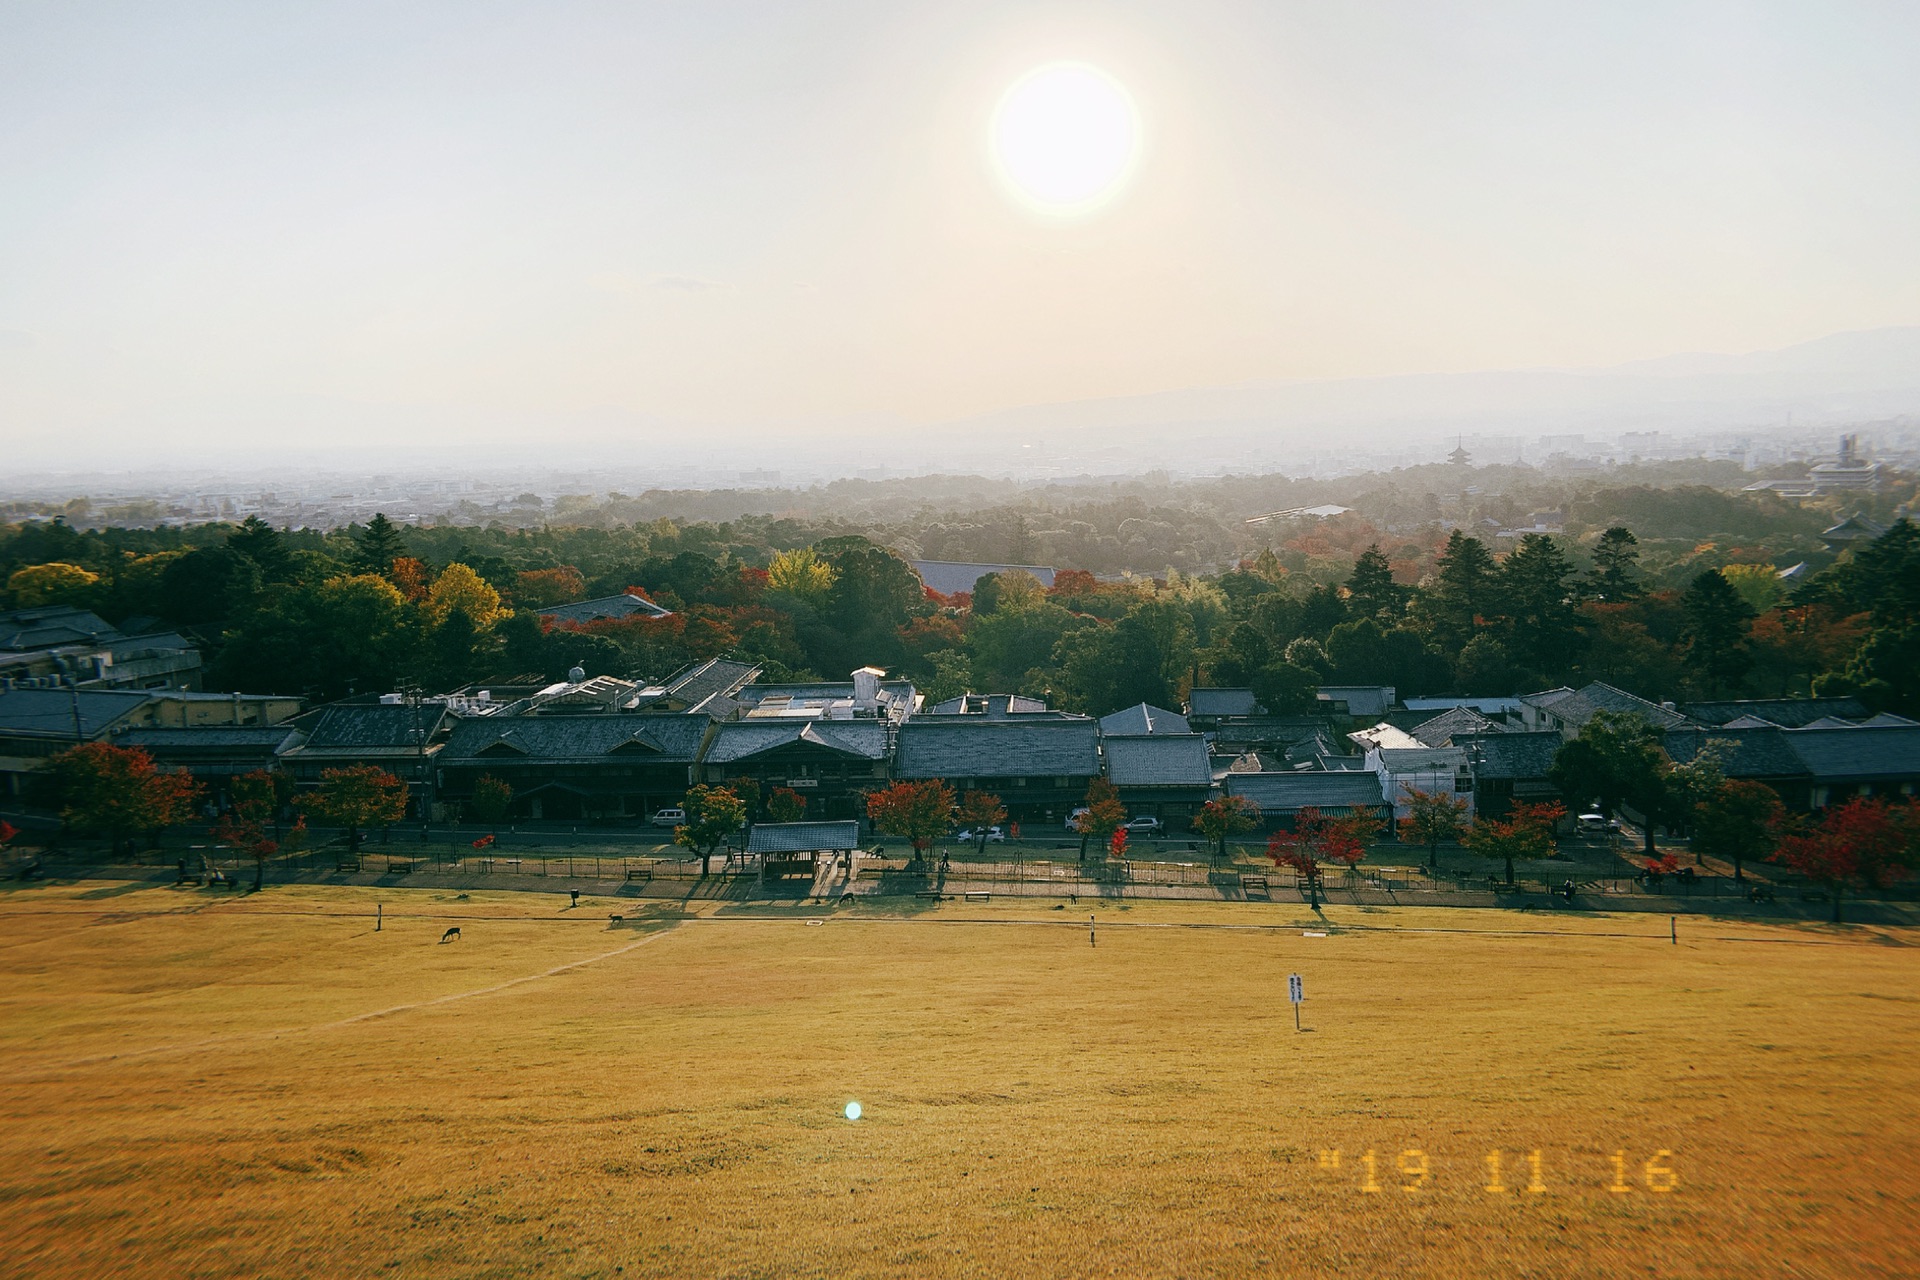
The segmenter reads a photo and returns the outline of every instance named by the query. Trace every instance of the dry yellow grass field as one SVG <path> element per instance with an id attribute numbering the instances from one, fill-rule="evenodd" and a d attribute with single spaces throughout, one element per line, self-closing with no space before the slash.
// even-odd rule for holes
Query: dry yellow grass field
<path id="1" fill-rule="evenodd" d="M 1177 1276 L 1272 1275 L 1605 1276 L 1912 1276 L 1920 1273 L 1920 950 L 1900 931 L 1682 922 L 1675 947 L 1661 918 L 1331 908 L 1322 922 L 1295 906 L 1148 903 L 1052 911 L 1044 903 L 671 910 L 531 894 L 304 888 L 240 898 L 131 886 L 21 888 L 0 898 L 0 1271 L 21 1276 Z M 1306 978 L 1305 1031 L 1296 1034 L 1285 993 L 1289 972 Z"/>

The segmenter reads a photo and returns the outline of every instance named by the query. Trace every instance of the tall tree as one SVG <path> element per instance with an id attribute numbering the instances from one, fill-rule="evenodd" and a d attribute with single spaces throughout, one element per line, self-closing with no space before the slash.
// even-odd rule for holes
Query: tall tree
<path id="1" fill-rule="evenodd" d="M 285 541 L 272 525 L 257 515 L 249 515 L 237 530 L 227 538 L 227 547 L 252 561 L 258 568 L 262 579 L 269 584 L 289 581 L 293 575 L 293 561 Z"/>
<path id="2" fill-rule="evenodd" d="M 1773 858 L 1830 890 L 1833 921 L 1842 922 L 1842 893 L 1848 889 L 1885 888 L 1912 874 L 1920 861 L 1920 801 L 1855 797 L 1810 822 L 1797 825 L 1783 834 Z"/>
<path id="3" fill-rule="evenodd" d="M 1766 785 L 1748 780 L 1725 780 L 1694 806 L 1692 847 L 1696 854 L 1724 858 L 1733 864 L 1735 881 L 1743 879 L 1743 862 L 1766 857 L 1776 845 L 1782 807 L 1779 797 Z"/>
<path id="4" fill-rule="evenodd" d="M 1421 600 L 1420 612 L 1430 633 L 1442 644 L 1457 651 L 1477 634 L 1483 620 L 1498 612 L 1497 566 L 1483 542 L 1454 529 L 1436 562 L 1434 575 Z"/>
<path id="5" fill-rule="evenodd" d="M 511 807 L 516 792 L 510 782 L 491 774 L 482 774 L 475 782 L 468 808 L 473 819 L 484 826 L 495 827 L 504 821 Z"/>
<path id="6" fill-rule="evenodd" d="M 1477 818 L 1462 838 L 1466 847 L 1479 856 L 1504 860 L 1507 885 L 1515 884 L 1515 859 L 1531 860 L 1550 856 L 1555 849 L 1554 826 L 1565 814 L 1565 808 L 1557 803 L 1534 803 L 1522 802 L 1515 805 L 1504 819 Z"/>
<path id="7" fill-rule="evenodd" d="M 1624 803 L 1632 806 L 1642 819 L 1646 855 L 1655 854 L 1653 830 L 1656 817 L 1666 811 L 1670 804 L 1665 778 L 1667 763 L 1658 732 L 1643 718 L 1632 713 L 1598 712 L 1582 729 L 1579 737 L 1558 747 L 1548 777 L 1568 801 L 1579 806 L 1595 802 L 1602 813 L 1612 817 Z"/>
<path id="8" fill-rule="evenodd" d="M 1711 696 L 1727 696 L 1735 693 L 1753 660 L 1748 635 L 1755 611 L 1718 570 L 1706 570 L 1695 577 L 1684 596 L 1686 657 L 1690 668 Z"/>
<path id="9" fill-rule="evenodd" d="M 303 810 L 327 824 L 347 828 L 349 852 L 358 852 L 365 827 L 387 825 L 401 820 L 405 815 L 409 795 L 407 782 L 372 764 L 323 770 L 319 790 L 306 794 L 299 802 Z"/>
<path id="10" fill-rule="evenodd" d="M 1610 603 L 1624 603 L 1639 597 L 1643 592 L 1637 573 L 1638 541 L 1634 534 L 1624 526 L 1612 526 L 1605 530 L 1594 547 L 1591 564 L 1584 583 L 1584 592 L 1589 598 Z"/>
<path id="11" fill-rule="evenodd" d="M 725 840 L 744 825 L 748 813 L 741 797 L 728 787 L 697 784 L 688 791 L 683 803 L 688 821 L 674 829 L 674 843 L 695 853 L 701 858 L 701 876 L 710 874 L 710 859 Z"/>
<path id="12" fill-rule="evenodd" d="M 1375 542 L 1369 545 L 1357 559 L 1346 584 L 1350 609 L 1356 617 L 1383 618 L 1390 624 L 1397 621 L 1403 611 L 1408 591 L 1393 580 L 1390 562 Z"/>
<path id="13" fill-rule="evenodd" d="M 281 775 L 264 770 L 256 770 L 232 779 L 227 790 L 229 806 L 212 828 L 215 838 L 250 857 L 256 868 L 255 893 L 263 889 L 264 864 L 280 851 L 282 844 L 269 830 L 274 825 L 284 788 Z M 289 839 L 296 846 L 305 833 L 304 821 L 297 822 Z"/>
<path id="14" fill-rule="evenodd" d="M 1580 649 L 1581 631 L 1570 581 L 1573 571 L 1557 544 L 1547 535 L 1528 533 L 1501 566 L 1500 585 L 1508 622 L 1507 646 L 1512 657 L 1523 667 L 1550 679 L 1570 668 Z"/>
<path id="15" fill-rule="evenodd" d="M 777 823 L 797 822 L 804 819 L 807 807 L 807 798 L 787 786 L 773 789 L 769 795 L 766 806 L 769 819 Z"/>
<path id="16" fill-rule="evenodd" d="M 377 513 L 356 539 L 355 566 L 358 572 L 384 577 L 390 573 L 395 559 L 407 554 L 407 547 L 395 525 L 382 513 Z"/>

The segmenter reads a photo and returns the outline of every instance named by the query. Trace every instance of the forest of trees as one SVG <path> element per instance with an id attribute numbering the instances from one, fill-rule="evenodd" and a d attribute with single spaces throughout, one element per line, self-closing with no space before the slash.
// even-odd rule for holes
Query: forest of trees
<path id="1" fill-rule="evenodd" d="M 967 690 L 1034 693 L 1061 707 L 1099 713 L 1144 700 L 1174 707 L 1193 683 L 1251 686 L 1274 712 L 1308 706 L 1319 682 L 1393 684 L 1404 693 L 1500 694 L 1598 678 L 1653 699 L 1856 691 L 1876 707 L 1920 711 L 1920 534 L 1904 520 L 1874 543 L 1835 558 L 1816 537 L 1833 512 L 1701 487 L 1588 489 L 1566 506 L 1568 535 L 1494 538 L 1488 522 L 1407 524 L 1355 514 L 1320 522 L 1256 526 L 1125 495 L 1050 512 L 1012 505 L 867 524 L 756 514 L 723 521 L 553 524 L 538 528 L 369 525 L 325 532 L 276 530 L 260 520 L 173 528 L 74 528 L 57 518 L 0 527 L 0 574 L 11 604 L 77 603 L 117 622 L 182 627 L 206 647 L 208 687 L 332 698 L 416 683 L 433 690 L 518 677 L 556 678 L 571 668 L 658 679 L 688 661 L 724 653 L 764 664 L 773 677 L 838 677 L 869 662 L 906 674 L 936 699 Z M 903 556 L 1060 565 L 1051 589 L 1021 573 L 983 580 L 971 598 L 927 593 Z M 631 589 L 675 611 L 670 618 L 545 629 L 534 608 Z M 1801 560 L 1810 570 L 1790 583 L 1776 569 Z"/>

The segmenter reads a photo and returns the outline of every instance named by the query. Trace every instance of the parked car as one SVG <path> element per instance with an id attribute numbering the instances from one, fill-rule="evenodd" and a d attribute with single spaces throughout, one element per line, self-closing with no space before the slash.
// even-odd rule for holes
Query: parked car
<path id="1" fill-rule="evenodd" d="M 981 833 L 976 829 L 968 829 L 958 833 L 955 838 L 958 842 L 969 843 L 978 842 L 981 838 Z M 986 829 L 985 839 L 988 843 L 1003 842 L 1006 838 L 1002 828 L 998 826 L 993 826 Z"/>
<path id="2" fill-rule="evenodd" d="M 1076 824 L 1081 817 L 1090 811 L 1085 807 L 1080 807 L 1071 811 L 1066 820 L 1065 827 L 1068 831 L 1077 833 Z"/>
<path id="3" fill-rule="evenodd" d="M 687 815 L 685 809 L 676 807 L 659 809 L 651 818 L 651 825 L 658 827 L 676 827 L 687 823 Z"/>
<path id="4" fill-rule="evenodd" d="M 1583 834 L 1605 834 L 1611 829 L 1609 820 L 1605 815 L 1595 812 L 1579 814 L 1576 822 L 1577 830 Z"/>
<path id="5" fill-rule="evenodd" d="M 1122 829 L 1127 831 L 1132 835 L 1143 835 L 1152 836 L 1161 834 L 1163 824 L 1159 818 L 1148 816 L 1139 816 L 1131 819 L 1124 824 Z"/>

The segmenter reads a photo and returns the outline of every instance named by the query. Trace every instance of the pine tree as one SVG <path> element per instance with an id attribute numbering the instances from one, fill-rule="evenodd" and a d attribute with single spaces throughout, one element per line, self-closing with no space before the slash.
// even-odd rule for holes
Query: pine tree
<path id="1" fill-rule="evenodd" d="M 1591 565 L 1584 584 L 1585 593 L 1592 599 L 1614 603 L 1629 601 L 1644 593 L 1636 578 L 1638 553 L 1636 536 L 1624 526 L 1612 526 L 1605 531 L 1594 548 Z"/>
<path id="2" fill-rule="evenodd" d="M 1683 636 L 1687 642 L 1686 660 L 1712 694 L 1725 695 L 1736 690 L 1754 660 L 1747 641 L 1754 610 L 1720 572 L 1711 569 L 1696 576 L 1682 600 L 1686 618 Z"/>
<path id="3" fill-rule="evenodd" d="M 407 548 L 397 529 L 383 513 L 377 513 L 356 540 L 358 545 L 355 562 L 358 572 L 385 576 L 389 574 L 395 559 L 407 554 Z"/>
<path id="4" fill-rule="evenodd" d="M 1353 571 L 1347 583 L 1350 605 L 1357 617 L 1386 617 L 1391 620 L 1398 619 L 1404 607 L 1407 591 L 1394 582 L 1389 561 L 1376 543 L 1369 546 L 1356 560 Z"/>
<path id="5" fill-rule="evenodd" d="M 1480 629 L 1483 620 L 1497 613 L 1497 566 L 1483 543 L 1455 529 L 1436 563 L 1434 581 L 1423 597 L 1421 611 L 1434 638 L 1449 647 L 1464 647 Z"/>
<path id="6" fill-rule="evenodd" d="M 266 582 L 283 582 L 289 579 L 291 568 L 291 557 L 281 536 L 268 522 L 255 515 L 249 515 L 235 533 L 228 535 L 226 547 L 250 559 L 259 569 L 262 580 Z"/>
<path id="7" fill-rule="evenodd" d="M 1569 668 L 1577 656 L 1583 639 L 1569 581 L 1574 571 L 1557 545 L 1547 535 L 1527 534 L 1500 567 L 1499 582 L 1510 627 L 1507 640 L 1509 652 L 1520 665 L 1550 680 Z"/>

